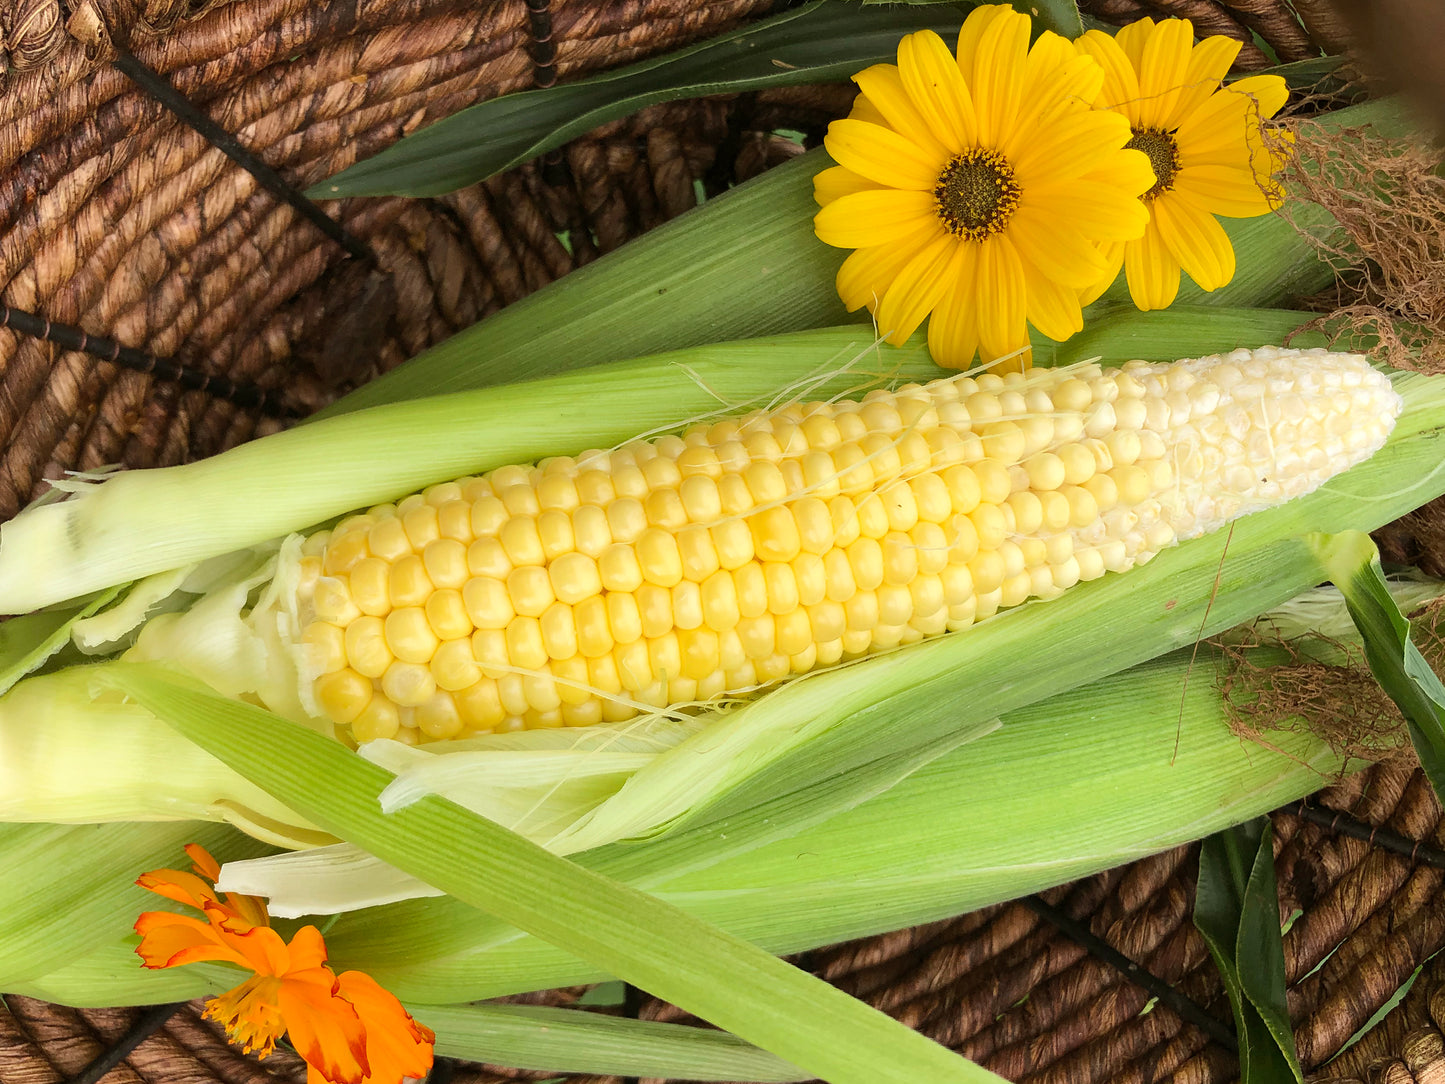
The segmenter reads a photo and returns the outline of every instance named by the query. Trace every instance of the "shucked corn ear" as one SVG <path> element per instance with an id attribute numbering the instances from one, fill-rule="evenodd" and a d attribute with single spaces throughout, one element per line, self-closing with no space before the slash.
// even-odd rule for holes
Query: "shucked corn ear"
<path id="1" fill-rule="evenodd" d="M 301 706 L 349 729 L 354 739 L 434 740 L 500 730 L 620 721 L 643 711 L 741 693 L 793 674 L 964 627 L 999 610 L 1146 561 L 1164 547 L 1310 491 L 1382 446 L 1402 405 L 1388 380 L 1356 355 L 1264 348 L 1166 365 L 1137 362 L 1107 371 L 1094 364 L 1020 374 L 952 377 L 850 401 L 796 403 L 664 437 L 447 482 L 343 521 L 301 543 L 295 592 L 278 603 L 298 627 Z"/>

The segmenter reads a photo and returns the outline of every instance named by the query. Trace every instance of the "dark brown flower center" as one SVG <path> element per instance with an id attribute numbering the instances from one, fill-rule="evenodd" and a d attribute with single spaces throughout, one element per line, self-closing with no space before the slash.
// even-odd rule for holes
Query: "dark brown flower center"
<path id="1" fill-rule="evenodd" d="M 1155 185 L 1142 195 L 1144 200 L 1149 201 L 1170 190 L 1181 167 L 1178 145 L 1172 134 L 1161 129 L 1133 129 L 1133 135 L 1124 148 L 1140 150 L 1146 155 L 1155 177 Z"/>
<path id="2" fill-rule="evenodd" d="M 976 241 L 1001 232 L 1016 209 L 1021 192 L 1012 168 L 1003 155 L 995 151 L 975 148 L 954 156 L 945 166 L 934 189 L 938 215 L 949 232 L 958 237 Z"/>

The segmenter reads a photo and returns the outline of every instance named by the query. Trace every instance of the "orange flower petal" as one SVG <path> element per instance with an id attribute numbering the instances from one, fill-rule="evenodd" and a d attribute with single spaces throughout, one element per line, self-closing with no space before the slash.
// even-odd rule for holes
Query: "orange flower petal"
<path id="1" fill-rule="evenodd" d="M 195 874 L 169 869 L 158 869 L 141 874 L 136 881 L 137 886 L 179 903 L 201 910 L 207 902 L 219 904 L 219 899 L 214 890 L 213 886 Z"/>
<path id="2" fill-rule="evenodd" d="M 201 845 L 192 843 L 184 847 L 185 853 L 192 859 L 194 871 L 197 875 L 206 879 L 214 886 L 220 875 L 220 865 Z"/>
<path id="3" fill-rule="evenodd" d="M 936 212 L 936 200 L 931 192 L 900 191 L 893 189 L 879 189 L 842 196 L 821 209 L 814 218 L 815 233 L 826 244 L 843 248 L 863 248 L 897 242 L 916 233 L 931 221 L 941 232 L 942 226 Z"/>
<path id="4" fill-rule="evenodd" d="M 145 912 L 138 917 L 134 929 L 143 938 L 136 950 L 147 969 L 158 969 L 205 961 L 224 961 L 249 969 L 251 963 L 229 940 L 226 936 L 209 923 L 192 917 L 163 912 Z"/>
<path id="5" fill-rule="evenodd" d="M 866 99 L 882 116 L 893 131 L 923 151 L 931 161 L 940 163 L 954 152 L 947 148 L 923 103 L 919 103 L 906 87 L 898 66 L 890 64 L 876 64 L 852 77 Z"/>
<path id="6" fill-rule="evenodd" d="M 825 147 L 836 162 L 873 181 L 898 189 L 930 192 L 939 179 L 944 162 L 940 155 L 929 151 L 891 129 L 861 121 L 842 119 L 831 123 L 825 138 Z"/>
<path id="7" fill-rule="evenodd" d="M 1141 240 L 1126 242 L 1124 263 L 1131 297 L 1137 307 L 1145 311 L 1165 308 L 1176 298 L 1179 286 L 1180 266 L 1164 244 L 1157 225 L 1152 221 Z"/>
<path id="8" fill-rule="evenodd" d="M 292 1043 L 303 1058 L 332 1084 L 359 1084 L 368 1074 L 366 1031 L 353 1005 L 339 995 L 337 979 L 328 968 L 320 967 L 288 974 L 281 984 L 277 999 Z"/>
<path id="9" fill-rule="evenodd" d="M 899 46 L 899 72 L 902 85 L 930 129 L 938 138 L 949 155 L 957 154 L 967 147 L 975 145 L 978 137 L 977 122 L 972 97 L 954 58 L 941 38 L 934 31 L 924 30 L 904 37 Z"/>
<path id="10" fill-rule="evenodd" d="M 365 1029 L 370 1084 L 399 1084 L 404 1077 L 423 1078 L 433 1063 L 434 1032 L 414 1020 L 392 994 L 363 972 L 347 971 L 338 976 L 339 994 L 353 1005 Z"/>
<path id="11" fill-rule="evenodd" d="M 1160 22 L 1144 42 L 1139 67 L 1140 98 L 1139 127 L 1162 129 L 1165 121 L 1174 111 L 1187 73 L 1193 45 L 1192 25 L 1186 20 L 1166 19 Z"/>

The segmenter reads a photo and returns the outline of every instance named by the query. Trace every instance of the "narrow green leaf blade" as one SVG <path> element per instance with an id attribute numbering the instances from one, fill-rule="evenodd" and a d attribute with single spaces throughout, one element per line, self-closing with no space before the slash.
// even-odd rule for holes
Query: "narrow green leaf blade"
<path id="1" fill-rule="evenodd" d="M 1374 542 L 1364 532 L 1350 531 L 1331 535 L 1312 535 L 1310 539 L 1335 585 L 1342 591 L 1351 615 L 1365 642 L 1366 659 L 1374 676 L 1405 717 L 1413 745 L 1437 796 L 1445 796 L 1445 687 L 1411 640 L 1411 627 L 1387 589 Z"/>
<path id="2" fill-rule="evenodd" d="M 871 1008 L 736 937 L 641 892 L 580 867 L 442 799 L 429 797 L 389 816 L 380 812 L 377 798 L 391 776 L 335 742 L 257 708 L 176 685 L 153 667 L 135 666 L 118 672 L 117 685 L 178 731 L 325 828 L 469 904 L 518 926 L 835 1084 L 912 1084 L 918 1080 L 974 1084 L 1001 1079 Z"/>
<path id="3" fill-rule="evenodd" d="M 117 585 L 98 592 L 92 596 L 13 618 L 0 624 L 0 695 L 7 691 L 24 676 L 41 666 L 70 642 L 70 629 L 78 621 L 93 615 L 117 597 L 126 585 Z"/>
<path id="4" fill-rule="evenodd" d="M 418 197 L 437 196 L 473 184 L 550 151 L 599 126 L 657 103 L 712 94 L 754 91 L 765 88 L 842 81 L 875 63 L 895 61 L 898 42 L 904 34 L 925 28 L 956 37 L 963 16 L 953 8 L 873 8 L 840 0 L 818 1 L 684 49 L 576 82 L 509 95 L 477 104 L 403 139 L 382 152 L 312 187 L 307 193 L 313 200 L 389 194 Z"/>
<path id="5" fill-rule="evenodd" d="M 1079 37 L 1084 31 L 1083 22 L 1075 0 L 1013 0 L 1013 8 L 1032 17 L 1037 30 L 1049 30 L 1071 39 Z"/>
<path id="6" fill-rule="evenodd" d="M 520 1068 L 544 1071 L 708 1081 L 751 1081 L 768 1084 L 808 1080 L 810 1075 L 726 1033 L 707 1029 L 533 1005 L 439 1005 L 407 1004 L 414 1017 L 437 1032 L 437 1054 Z"/>
<path id="7" fill-rule="evenodd" d="M 1301 1084 L 1303 1078 L 1295 1050 L 1285 997 L 1285 974 L 1274 869 L 1271 825 L 1263 816 L 1212 835 L 1202 842 L 1194 921 L 1206 941 L 1228 991 L 1236 1025 L 1242 1084 Z"/>

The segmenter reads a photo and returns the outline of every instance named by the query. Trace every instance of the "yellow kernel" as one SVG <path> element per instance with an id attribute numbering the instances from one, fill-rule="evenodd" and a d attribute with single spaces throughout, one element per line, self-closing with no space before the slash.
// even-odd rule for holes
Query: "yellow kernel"
<path id="1" fill-rule="evenodd" d="M 480 537 L 468 547 L 467 554 L 468 571 L 474 576 L 487 576 L 498 579 L 504 579 L 513 566 L 500 542 L 494 537 Z"/>
<path id="2" fill-rule="evenodd" d="M 395 658 L 386 640 L 383 619 L 375 616 L 364 616 L 350 623 L 345 629 L 344 638 L 345 657 L 353 669 L 367 678 L 380 678 Z"/>
<path id="3" fill-rule="evenodd" d="M 564 725 L 570 727 L 583 727 L 596 725 L 603 720 L 603 702 L 596 699 L 590 698 L 582 703 L 574 705 L 564 703 L 561 714 Z"/>
<path id="4" fill-rule="evenodd" d="M 847 627 L 846 613 L 843 605 L 837 601 L 825 600 L 806 608 L 814 637 L 823 642 L 836 640 L 843 635 Z"/>
<path id="5" fill-rule="evenodd" d="M 837 547 L 847 547 L 860 536 L 861 530 L 856 505 L 850 497 L 840 496 L 828 500 L 828 506 L 834 538 L 833 545 Z"/>
<path id="6" fill-rule="evenodd" d="M 776 506 L 750 516 L 747 521 L 752 534 L 755 554 L 761 560 L 788 561 L 797 555 L 802 547 L 797 523 L 789 506 Z"/>
<path id="7" fill-rule="evenodd" d="M 436 527 L 441 533 L 442 538 L 449 538 L 453 542 L 461 542 L 465 547 L 473 538 L 471 531 L 471 505 L 463 500 L 449 500 L 436 510 Z"/>
<path id="8" fill-rule="evenodd" d="M 665 455 L 659 455 L 645 462 L 641 468 L 650 490 L 675 489 L 682 480 L 681 472 L 674 459 L 669 458 Z"/>
<path id="9" fill-rule="evenodd" d="M 640 500 L 629 497 L 617 499 L 606 508 L 609 530 L 616 543 L 630 543 L 636 540 L 648 527 L 646 512 Z"/>
<path id="10" fill-rule="evenodd" d="M 918 573 L 918 554 L 909 535 L 894 531 L 885 536 L 882 545 L 885 584 L 896 585 L 908 584 Z"/>
<path id="11" fill-rule="evenodd" d="M 431 740 L 445 740 L 457 736 L 463 728 L 463 722 L 459 710 L 450 692 L 439 691 L 416 707 L 417 728 Z"/>
<path id="12" fill-rule="evenodd" d="M 1004 559 L 996 549 L 983 549 L 967 562 L 966 566 L 973 581 L 975 597 L 997 590 L 1003 581 L 1005 573 Z"/>
<path id="13" fill-rule="evenodd" d="M 523 694 L 529 707 L 527 717 L 533 726 L 549 725 L 542 721 L 543 717 L 558 711 L 562 705 L 561 698 L 556 686 L 549 673 L 525 675 L 522 680 Z M 557 725 L 561 722 L 559 716 L 551 725 Z"/>
<path id="14" fill-rule="evenodd" d="M 347 576 L 335 576 L 323 576 L 316 583 L 312 598 L 312 608 L 317 619 L 344 626 L 362 615 L 352 596 Z"/>
<path id="15" fill-rule="evenodd" d="M 819 555 L 805 552 L 798 555 L 791 563 L 800 605 L 814 605 L 824 600 L 827 596 L 827 576 L 825 559 Z"/>
<path id="16" fill-rule="evenodd" d="M 392 701 L 400 707 L 415 707 L 430 698 L 436 692 L 436 684 L 427 666 L 398 660 L 390 665 L 381 679 L 382 691 Z"/>
<path id="17" fill-rule="evenodd" d="M 812 496 L 822 499 L 832 498 L 840 492 L 838 474 L 831 455 L 827 451 L 815 450 L 806 454 L 801 461 L 805 487 Z"/>
<path id="18" fill-rule="evenodd" d="M 609 629 L 612 637 L 617 645 L 624 645 L 642 638 L 642 619 L 636 598 L 631 593 L 613 592 L 604 596 L 607 608 Z"/>
<path id="19" fill-rule="evenodd" d="M 722 632 L 735 626 L 740 618 L 736 585 L 729 571 L 719 570 L 706 578 L 701 585 L 701 601 L 705 624 L 714 631 Z"/>
<path id="20" fill-rule="evenodd" d="M 675 536 L 669 531 L 654 527 L 645 531 L 636 542 L 636 557 L 645 581 L 663 587 L 671 587 L 682 579 L 682 562 Z"/>
<path id="21" fill-rule="evenodd" d="M 703 680 L 719 669 L 719 639 L 717 633 L 707 628 L 680 631 L 677 635 L 682 677 L 696 681 Z"/>
<path id="22" fill-rule="evenodd" d="M 696 444 L 688 447 L 676 460 L 678 468 L 684 480 L 696 477 L 706 477 L 714 480 L 723 473 L 716 451 L 705 444 Z"/>
<path id="23" fill-rule="evenodd" d="M 393 516 L 378 521 L 367 532 L 367 544 L 372 555 L 387 561 L 394 561 L 412 552 L 412 546 L 401 521 Z"/>
<path id="24" fill-rule="evenodd" d="M 544 510 L 537 518 L 537 529 L 545 557 L 550 561 L 576 549 L 571 517 L 568 513 L 558 510 Z"/>
<path id="25" fill-rule="evenodd" d="M 393 610 L 384 620 L 384 631 L 386 642 L 397 659 L 411 663 L 425 663 L 430 660 L 439 643 L 439 639 L 431 628 L 424 609 L 415 605 Z"/>
<path id="26" fill-rule="evenodd" d="M 688 580 L 700 583 L 720 567 L 717 551 L 707 527 L 690 524 L 677 532 L 676 539 L 684 577 Z"/>
<path id="27" fill-rule="evenodd" d="M 409 554 L 396 561 L 390 568 L 387 583 L 387 587 L 392 608 L 421 605 L 435 588 L 426 572 L 423 559 L 415 554 Z"/>
<path id="28" fill-rule="evenodd" d="M 870 538 L 861 538 L 842 551 L 846 559 L 854 590 L 872 591 L 883 582 L 886 572 L 884 550 L 880 541 Z M 829 577 L 829 597 L 837 601 L 846 601 L 846 595 L 840 598 L 839 591 L 846 589 L 849 579 L 843 575 L 843 570 L 832 565 L 831 554 L 825 561 Z M 835 576 L 840 586 L 837 590 L 833 585 Z"/>
<path id="29" fill-rule="evenodd" d="M 511 665 L 524 669 L 533 670 L 540 669 L 547 661 L 548 657 L 539 620 L 535 617 L 519 615 L 509 623 L 505 632 L 507 655 Z"/>
<path id="30" fill-rule="evenodd" d="M 1100 515 L 1099 503 L 1088 488 L 1077 486 L 1066 486 L 1060 493 L 1069 501 L 1069 512 L 1068 525 L 1072 527 L 1083 528 L 1097 521 Z"/>
<path id="31" fill-rule="evenodd" d="M 475 538 L 492 537 L 497 535 L 510 517 L 505 504 L 497 497 L 489 495 L 475 500 L 471 508 L 470 519 L 470 528 Z"/>
<path id="32" fill-rule="evenodd" d="M 671 604 L 671 592 L 667 589 L 647 582 L 634 593 L 640 615 L 642 634 L 649 639 L 663 635 L 673 627 Z"/>
<path id="33" fill-rule="evenodd" d="M 581 654 L 589 658 L 600 656 L 611 651 L 614 644 L 608 621 L 607 603 L 602 596 L 598 595 L 580 601 L 574 608 L 574 618 L 577 628 L 578 647 Z"/>
<path id="34" fill-rule="evenodd" d="M 867 459 L 874 478 L 874 488 L 879 487 L 897 478 L 902 470 L 902 459 L 898 446 L 892 437 L 881 433 L 871 432 L 860 441 L 859 445 Z"/>
<path id="35" fill-rule="evenodd" d="M 395 738 L 400 727 L 400 714 L 397 706 L 384 697 L 373 695 L 367 705 L 350 724 L 353 738 L 358 743 Z"/>
<path id="36" fill-rule="evenodd" d="M 1109 474 L 1117 487 L 1119 502 L 1124 505 L 1135 505 L 1146 499 L 1150 493 L 1150 481 L 1148 471 L 1139 465 L 1116 466 Z"/>
<path id="37" fill-rule="evenodd" d="M 628 644 L 620 644 L 613 652 L 623 689 L 636 693 L 651 684 L 654 680 L 646 640 L 640 639 Z"/>
<path id="38" fill-rule="evenodd" d="M 616 543 L 604 550 L 598 562 L 600 583 L 608 592 L 634 592 L 643 581 L 643 571 L 636 552 L 632 545 Z"/>
<path id="39" fill-rule="evenodd" d="M 498 495 L 507 511 L 513 516 L 526 516 L 535 517 L 541 510 L 535 489 L 528 481 L 498 488 Z"/>
<path id="40" fill-rule="evenodd" d="M 996 549 L 1008 535 L 1009 531 L 1002 511 L 994 504 L 982 504 L 967 517 L 971 522 L 977 534 L 980 548 L 984 550 Z"/>
<path id="41" fill-rule="evenodd" d="M 754 460 L 742 473 L 754 503 L 760 505 L 781 501 L 789 495 L 787 484 L 778 465 L 770 460 Z"/>
<path id="42" fill-rule="evenodd" d="M 1117 504 L 1119 499 L 1119 493 L 1117 485 L 1109 473 L 1100 473 L 1096 474 L 1083 483 L 1082 487 L 1094 498 L 1099 513 L 1107 512 Z"/>
<path id="43" fill-rule="evenodd" d="M 565 660 L 553 660 L 550 665 L 556 691 L 564 707 L 581 704 L 591 699 L 593 694 L 588 686 L 587 659 L 581 655 L 575 655 Z"/>
<path id="44" fill-rule="evenodd" d="M 942 570 L 939 577 L 942 586 L 944 603 L 948 608 L 961 605 L 973 597 L 974 589 L 972 577 L 967 565 L 963 563 L 950 564 Z"/>
<path id="45" fill-rule="evenodd" d="M 890 531 L 907 531 L 918 522 L 918 510 L 912 489 L 905 481 L 888 485 L 879 493 Z"/>
<path id="46" fill-rule="evenodd" d="M 716 480 L 724 515 L 739 515 L 754 508 L 754 499 L 741 473 L 732 472 L 724 474 Z"/>
<path id="47" fill-rule="evenodd" d="M 664 528 L 673 532 L 690 521 L 678 492 L 672 488 L 651 491 L 644 500 L 644 508 L 649 525 L 654 528 Z"/>
<path id="48" fill-rule="evenodd" d="M 569 512 L 580 505 L 580 498 L 575 480 L 568 475 L 559 473 L 546 475 L 537 487 L 537 498 L 540 509 Z"/>
<path id="49" fill-rule="evenodd" d="M 875 592 L 878 602 L 880 624 L 887 626 L 905 625 L 912 615 L 912 598 L 907 586 L 884 583 Z"/>
<path id="50" fill-rule="evenodd" d="M 592 505 L 584 505 L 571 512 L 573 534 L 576 550 L 596 559 L 613 541 L 606 513 L 602 508 Z"/>
<path id="51" fill-rule="evenodd" d="M 678 495 L 687 520 L 695 524 L 706 524 L 722 515 L 722 502 L 717 483 L 713 478 L 705 474 L 695 474 L 684 479 L 679 486 Z"/>
<path id="52" fill-rule="evenodd" d="M 462 500 L 462 486 L 460 480 L 435 484 L 424 489 L 422 493 L 424 500 L 439 509 L 448 502 Z"/>
<path id="53" fill-rule="evenodd" d="M 499 668 L 508 664 L 508 654 L 505 629 L 479 629 L 471 638 L 473 657 L 480 667 L 485 678 L 497 680 L 505 671 Z"/>
<path id="54" fill-rule="evenodd" d="M 371 681 L 351 669 L 342 669 L 333 673 L 326 674 L 315 680 L 314 691 L 317 702 L 328 717 L 337 723 L 348 724 L 354 721 L 371 701 L 373 690 Z"/>
<path id="55" fill-rule="evenodd" d="M 1013 530 L 1021 534 L 1032 534 L 1039 530 L 1043 522 L 1043 505 L 1039 494 L 1030 490 L 1021 490 L 1010 495 L 1004 505 L 1012 512 L 1014 521 Z"/>
<path id="56" fill-rule="evenodd" d="M 917 559 L 919 572 L 923 574 L 935 574 L 948 564 L 949 544 L 943 528 L 937 523 L 921 522 L 907 534 Z"/>
<path id="57" fill-rule="evenodd" d="M 333 536 L 333 540 L 326 546 L 323 562 L 323 569 L 326 574 L 331 575 L 350 572 L 357 563 L 371 554 L 368 544 L 368 534 L 366 530 L 358 529 L 343 533 L 338 530 Z"/>
<path id="58" fill-rule="evenodd" d="M 615 655 L 610 654 L 588 660 L 588 684 L 601 694 L 615 696 L 622 691 L 621 677 L 619 673 Z"/>
<path id="59" fill-rule="evenodd" d="M 515 615 L 510 595 L 504 582 L 490 577 L 477 576 L 467 581 L 460 594 L 469 620 L 477 629 L 504 629 Z"/>
<path id="60" fill-rule="evenodd" d="M 835 448 L 831 454 L 835 465 L 840 492 L 845 495 L 854 496 L 871 491 L 875 480 L 875 473 L 872 463 L 859 443 L 851 442 Z"/>
<path id="61" fill-rule="evenodd" d="M 349 583 L 352 597 L 361 612 L 368 615 L 385 615 L 392 606 L 388 585 L 391 567 L 387 562 L 375 557 L 367 557 L 355 563 L 351 570 Z"/>
<path id="62" fill-rule="evenodd" d="M 733 571 L 733 578 L 737 593 L 739 613 L 744 617 L 758 616 L 767 611 L 767 599 L 766 586 L 761 566 L 755 562 L 751 562 Z"/>
<path id="63" fill-rule="evenodd" d="M 525 514 L 511 517 L 504 525 L 497 536 L 514 567 L 540 566 L 545 563 L 546 555 L 537 527 L 536 519 Z"/>
<path id="64" fill-rule="evenodd" d="M 470 635 L 441 643 L 429 664 L 430 671 L 438 687 L 453 692 L 468 688 L 482 678 L 481 672 L 476 664 Z"/>
<path id="65" fill-rule="evenodd" d="M 1059 455 L 1045 451 L 1030 456 L 1022 465 L 1027 476 L 1030 489 L 1037 491 L 1049 491 L 1058 489 L 1065 482 L 1066 470 L 1063 459 Z"/>
<path id="66" fill-rule="evenodd" d="M 1081 484 L 1094 476 L 1099 466 L 1094 454 L 1089 448 L 1080 443 L 1072 443 L 1060 447 L 1055 454 L 1062 465 L 1064 473 L 1063 483 L 1073 485 Z"/>
<path id="67" fill-rule="evenodd" d="M 436 507 L 429 504 L 423 504 L 418 507 L 409 510 L 402 517 L 403 526 L 413 551 L 420 552 L 430 543 L 440 537 L 438 513 Z"/>
<path id="68" fill-rule="evenodd" d="M 556 600 L 547 569 L 535 566 L 514 569 L 504 581 L 514 609 L 519 616 L 538 617 Z"/>
<path id="69" fill-rule="evenodd" d="M 732 519 L 715 525 L 709 528 L 720 567 L 725 570 L 732 571 L 751 561 L 754 555 L 754 543 L 752 530 L 746 521 L 739 519 Z"/>
<path id="70" fill-rule="evenodd" d="M 978 551 L 980 543 L 979 537 L 971 519 L 965 515 L 957 515 L 951 520 L 946 536 L 952 539 L 948 555 L 950 562 L 957 563 L 969 560 Z"/>
<path id="71" fill-rule="evenodd" d="M 875 493 L 870 492 L 859 497 L 857 503 L 858 518 L 861 535 L 866 538 L 880 539 L 886 535 L 889 529 L 889 520 L 883 500 Z"/>
<path id="72" fill-rule="evenodd" d="M 679 629 L 691 630 L 701 627 L 704 622 L 700 584 L 690 580 L 682 580 L 671 589 L 671 607 L 675 626 Z"/>
<path id="73" fill-rule="evenodd" d="M 424 607 L 428 623 L 439 639 L 448 640 L 470 636 L 474 629 L 460 592 L 450 587 L 436 590 L 427 598 Z"/>
<path id="74" fill-rule="evenodd" d="M 422 553 L 422 561 L 429 580 L 438 588 L 459 588 L 466 583 L 470 575 L 467 562 L 467 547 L 456 539 L 442 537 L 428 544 Z"/>
<path id="75" fill-rule="evenodd" d="M 871 631 L 879 625 L 879 601 L 875 591 L 857 591 L 853 596 L 843 602 L 849 632 Z M 845 633 L 845 647 L 848 639 Z"/>
<path id="76" fill-rule="evenodd" d="M 768 610 L 775 614 L 787 613 L 799 607 L 798 586 L 790 563 L 769 561 L 763 563 L 762 567 Z"/>
<path id="77" fill-rule="evenodd" d="M 549 657 L 554 660 L 570 658 L 578 652 L 577 628 L 572 607 L 562 602 L 555 602 L 541 615 L 540 626 L 544 647 Z"/>
<path id="78" fill-rule="evenodd" d="M 774 653 L 776 638 L 775 618 L 767 613 L 759 616 L 741 619 L 737 624 L 736 631 L 742 648 L 748 659 L 764 658 Z"/>
<path id="79" fill-rule="evenodd" d="M 347 662 L 345 643 L 345 631 L 339 626 L 326 622 L 317 621 L 309 624 L 302 636 L 302 642 L 311 648 L 310 657 L 321 673 L 333 673 L 345 666 Z"/>
<path id="80" fill-rule="evenodd" d="M 610 474 L 602 470 L 584 470 L 576 477 L 576 482 L 579 499 L 586 505 L 605 507 L 617 498 Z"/>
<path id="81" fill-rule="evenodd" d="M 683 665 L 678 636 L 674 631 L 669 630 L 658 637 L 647 639 L 649 664 L 657 681 L 670 681 L 681 675 Z"/>
<path id="82" fill-rule="evenodd" d="M 776 649 L 779 654 L 789 657 L 800 653 L 813 645 L 813 633 L 807 610 L 799 607 L 787 614 L 775 616 L 776 640 Z"/>

